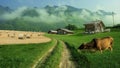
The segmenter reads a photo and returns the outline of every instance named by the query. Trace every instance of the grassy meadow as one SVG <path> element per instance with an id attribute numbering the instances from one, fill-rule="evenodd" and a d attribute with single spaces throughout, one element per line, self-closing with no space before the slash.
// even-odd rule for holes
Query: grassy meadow
<path id="1" fill-rule="evenodd" d="M 44 52 L 45 54 L 54 44 L 55 46 L 55 40 L 51 40 L 53 41 L 47 43 L 33 44 L 24 44 L 10 45 L 0 45 L 0 68 L 31 68 L 29 67 L 33 66 L 33 65 L 43 54 L 44 56 Z"/>
<path id="2" fill-rule="evenodd" d="M 83 30 L 75 30 L 75 34 L 71 35 L 62 35 L 50 34 L 46 34 L 47 37 L 53 38 L 55 39 L 64 41 L 71 53 L 72 57 L 70 59 L 75 62 L 77 68 L 119 68 L 120 66 L 120 58 L 119 60 L 120 54 L 120 31 L 115 29 L 110 32 L 103 33 L 89 34 L 82 34 Z M 11 45 L 0 45 L 0 68 L 31 68 L 39 58 L 43 56 L 52 46 L 56 44 L 56 40 L 52 40 L 52 41 L 47 43 L 33 44 L 17 44 Z M 105 37 L 106 36 L 112 36 L 114 39 L 113 49 L 112 53 L 110 50 L 103 51 L 102 55 L 99 51 L 94 52 L 90 52 L 86 51 L 87 52 L 82 52 L 77 49 L 83 42 L 88 42 L 92 40 L 90 39 L 97 38 Z M 44 64 L 41 65 L 42 68 L 58 68 L 58 66 L 60 62 L 61 56 L 62 51 L 63 52 L 63 45 L 61 41 L 58 41 L 57 46 L 55 47 L 50 55 L 51 56 L 48 56 L 44 63 Z"/>
<path id="3" fill-rule="evenodd" d="M 76 30 L 74 35 L 53 35 L 47 34 L 46 36 L 53 38 L 55 38 L 63 41 L 67 44 L 69 49 L 70 49 L 72 55 L 73 61 L 76 61 L 76 64 L 78 68 L 119 68 L 120 66 L 120 58 L 119 60 L 120 56 L 120 32 L 119 30 L 115 30 L 115 29 L 110 32 L 102 33 L 91 34 L 89 36 L 88 34 L 84 34 L 81 32 L 84 32 L 80 30 Z M 112 53 L 110 50 L 103 51 L 103 54 L 102 54 L 98 51 L 94 53 L 88 52 L 78 52 L 77 48 L 84 42 L 88 42 L 92 40 L 94 38 L 99 38 L 104 37 L 107 36 L 112 36 L 114 38 L 113 51 Z"/>

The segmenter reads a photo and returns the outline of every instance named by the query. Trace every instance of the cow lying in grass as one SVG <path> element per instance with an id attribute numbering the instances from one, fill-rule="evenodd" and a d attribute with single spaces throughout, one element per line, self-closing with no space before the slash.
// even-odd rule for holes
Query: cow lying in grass
<path id="1" fill-rule="evenodd" d="M 110 49 L 112 51 L 113 38 L 111 37 L 105 37 L 103 38 L 96 38 L 91 40 L 93 41 L 89 41 L 91 42 L 81 44 L 81 46 L 77 49 L 94 49 L 99 50 L 102 54 L 102 50 Z"/>

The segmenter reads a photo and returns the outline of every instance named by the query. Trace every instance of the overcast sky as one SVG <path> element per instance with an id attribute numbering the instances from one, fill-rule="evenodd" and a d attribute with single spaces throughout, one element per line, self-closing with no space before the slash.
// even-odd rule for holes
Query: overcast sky
<path id="1" fill-rule="evenodd" d="M 9 7 L 14 9 L 20 7 L 24 6 L 31 7 L 43 7 L 47 5 L 52 5 L 50 6 L 57 5 L 69 5 L 79 8 L 85 8 L 91 10 L 95 10 L 93 11 L 100 9 L 108 11 L 113 11 L 119 13 L 120 13 L 120 7 L 119 9 L 120 4 L 120 0 L 0 0 L 0 5 L 5 6 L 9 6 Z"/>

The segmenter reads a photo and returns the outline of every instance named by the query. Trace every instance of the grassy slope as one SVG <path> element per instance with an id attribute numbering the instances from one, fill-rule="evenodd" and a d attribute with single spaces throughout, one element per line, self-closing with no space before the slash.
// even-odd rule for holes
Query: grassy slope
<path id="1" fill-rule="evenodd" d="M 112 36 L 114 39 L 113 51 L 112 53 L 108 50 L 103 52 L 103 54 L 100 54 L 100 52 L 92 53 L 75 53 L 80 55 L 76 56 L 77 58 L 78 58 L 77 61 L 81 61 L 77 64 L 82 64 L 83 62 L 84 66 L 82 67 L 86 67 L 88 64 L 88 63 L 87 63 L 83 60 L 79 58 L 81 57 L 81 58 L 86 57 L 87 61 L 87 62 L 89 61 L 89 65 L 91 65 L 88 67 L 95 68 L 114 68 L 112 67 L 119 68 L 120 66 L 120 58 L 119 60 L 120 52 L 120 46 L 119 48 L 120 40 L 120 33 L 119 31 L 115 31 L 107 33 L 101 33 L 89 35 L 85 35 L 81 33 L 80 34 L 77 30 L 77 33 L 74 35 L 65 35 L 67 36 L 63 35 L 46 35 L 53 38 L 60 39 L 68 43 L 69 45 L 70 46 L 74 48 L 76 48 L 72 50 L 75 50 L 71 52 L 73 52 L 76 50 L 77 50 L 77 49 L 81 43 L 85 42 L 89 42 L 91 39 L 96 38 L 108 36 Z M 74 55 L 76 54 L 72 54 Z M 74 57 L 76 57 L 74 56 L 72 56 Z M 82 57 L 80 56 L 84 56 Z"/>
<path id="2" fill-rule="evenodd" d="M 0 45 L 0 68 L 30 68 L 37 59 L 38 61 L 38 57 L 39 58 L 50 48 L 55 44 L 55 40 L 54 40 L 51 42 L 40 44 L 26 44 L 12 45 Z"/>

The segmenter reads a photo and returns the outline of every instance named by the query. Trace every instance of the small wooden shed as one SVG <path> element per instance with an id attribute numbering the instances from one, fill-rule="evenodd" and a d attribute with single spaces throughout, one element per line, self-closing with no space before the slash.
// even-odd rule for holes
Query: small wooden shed
<path id="1" fill-rule="evenodd" d="M 103 21 L 99 20 L 95 21 L 93 21 L 89 23 L 85 24 L 84 23 L 85 29 L 86 34 L 87 33 L 91 33 L 104 32 L 105 25 L 104 25 Z"/>
<path id="2" fill-rule="evenodd" d="M 49 34 L 57 34 L 57 31 L 53 30 L 48 31 Z"/>
<path id="3" fill-rule="evenodd" d="M 57 29 L 57 34 L 73 34 L 73 31 L 67 29 L 59 28 L 61 29 Z"/>

